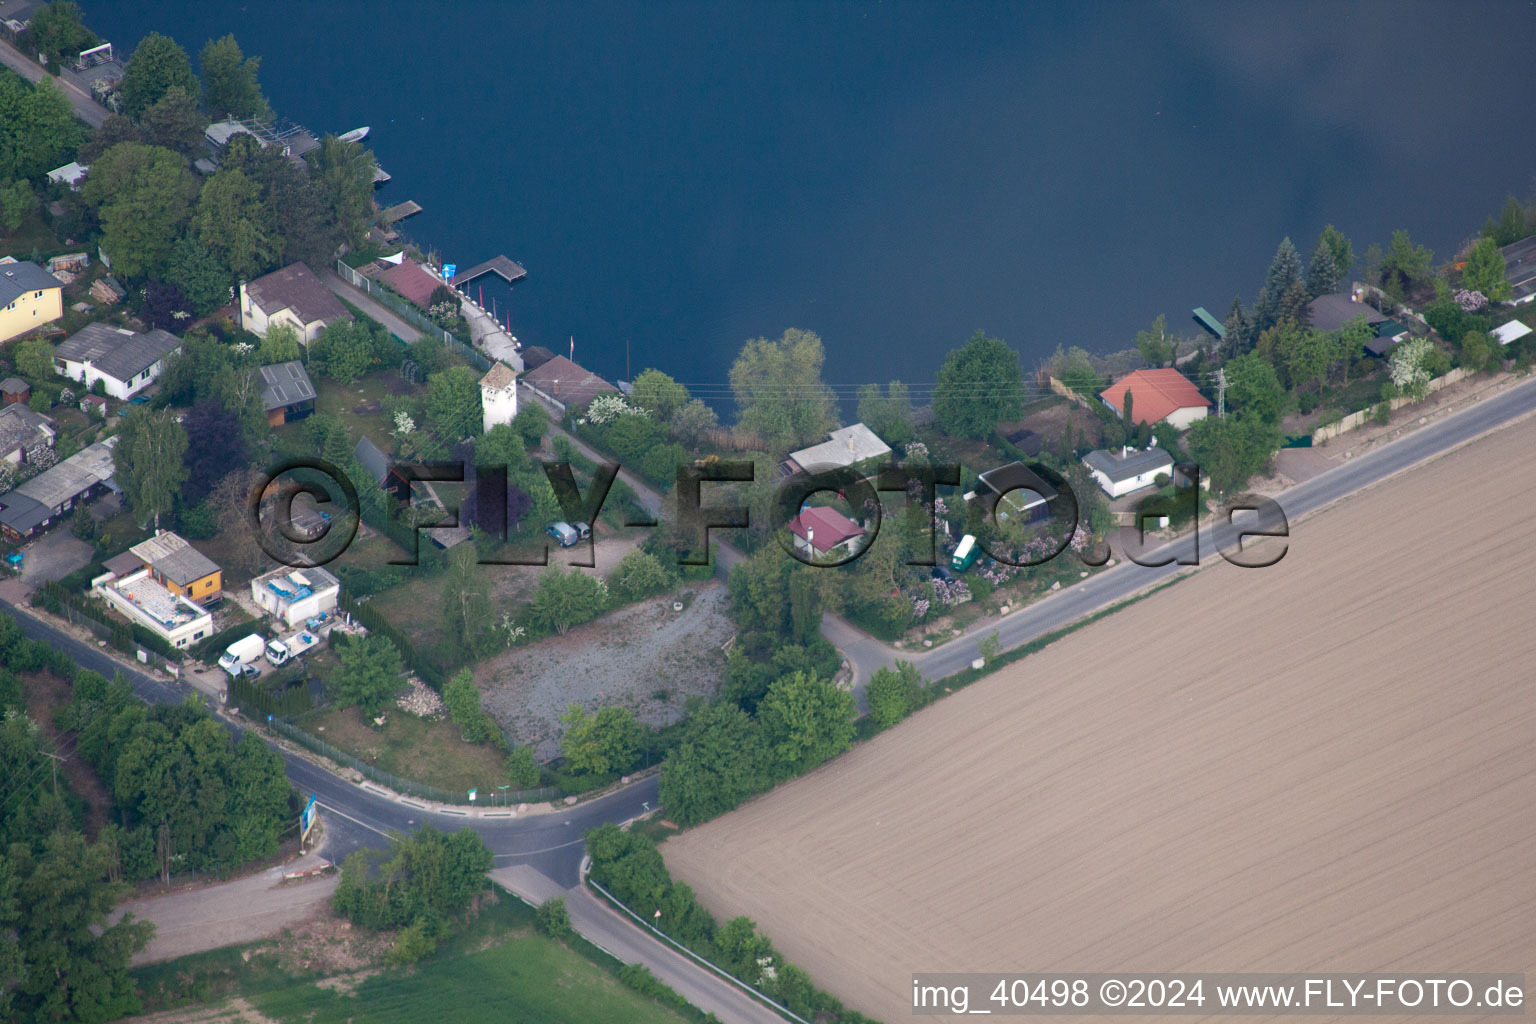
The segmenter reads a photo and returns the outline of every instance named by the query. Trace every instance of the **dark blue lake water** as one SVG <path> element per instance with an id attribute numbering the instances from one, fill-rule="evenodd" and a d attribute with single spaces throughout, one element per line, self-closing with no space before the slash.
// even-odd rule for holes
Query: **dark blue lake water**
<path id="1" fill-rule="evenodd" d="M 502 252 L 525 264 L 530 276 L 511 293 L 494 292 L 522 341 L 564 351 L 574 335 L 577 360 L 612 378 L 647 367 L 655 364 L 704 393 L 723 388 L 730 363 L 744 339 L 804 326 L 826 339 L 829 382 L 932 381 L 944 353 L 979 327 L 1010 342 L 1030 366 L 1060 344 L 1119 349 L 1160 311 L 1182 327 L 1197 304 L 1222 314 L 1236 292 L 1251 300 L 1280 236 L 1291 235 L 1305 256 L 1327 221 L 1351 235 L 1358 253 L 1402 226 L 1439 253 L 1457 247 L 1510 192 L 1528 193 L 1536 165 L 1536 131 L 1531 131 L 1536 6 L 1529 3 L 1200 4 L 616 3 L 230 3 L 88 2 L 90 23 L 125 52 L 151 28 L 176 36 L 194 55 L 206 40 L 233 30 L 248 54 L 262 55 L 262 83 L 277 112 L 321 132 L 373 126 L 368 143 L 394 177 L 380 199 L 423 204 L 408 233 L 462 267 Z"/>

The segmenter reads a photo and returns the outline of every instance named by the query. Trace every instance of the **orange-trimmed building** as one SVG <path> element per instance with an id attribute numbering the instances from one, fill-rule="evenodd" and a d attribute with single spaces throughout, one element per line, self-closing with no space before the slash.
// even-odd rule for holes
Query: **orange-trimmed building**
<path id="1" fill-rule="evenodd" d="M 1101 392 L 1100 397 L 1106 406 L 1117 414 L 1123 413 L 1126 393 L 1131 395 L 1131 422 L 1153 424 L 1165 420 L 1176 429 L 1184 430 L 1196 421 L 1205 418 L 1212 404 L 1191 381 L 1175 368 L 1137 370 Z"/>

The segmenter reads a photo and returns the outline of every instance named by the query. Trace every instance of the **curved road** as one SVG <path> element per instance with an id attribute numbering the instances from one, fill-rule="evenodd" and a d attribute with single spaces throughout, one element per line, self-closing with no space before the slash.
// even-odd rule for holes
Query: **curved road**
<path id="1" fill-rule="evenodd" d="M 405 803 L 380 791 L 349 783 L 303 758 L 282 750 L 289 777 L 301 792 L 315 792 L 326 813 L 328 855 L 338 860 L 354 849 L 383 846 L 389 834 L 427 823 L 450 830 L 467 825 L 481 834 L 496 856 L 497 876 L 522 882 L 517 889 L 536 901 L 565 892 L 585 936 L 627 960 L 642 960 L 692 1003 L 727 1020 L 766 1024 L 783 1019 L 647 936 L 632 924 L 592 899 L 580 886 L 584 832 L 602 823 L 627 821 L 657 806 L 658 781 L 654 775 L 604 797 L 546 813 L 504 818 L 490 818 Z M 911 657 L 927 679 L 937 679 L 966 667 L 978 654 L 979 637 L 996 630 L 1007 649 L 1026 643 L 1188 570 L 1175 563 L 1153 568 L 1125 562 L 996 622 L 981 623 L 966 636 L 920 656 L 898 651 L 832 619 L 828 633 L 864 674 L 901 656 Z M 1536 378 L 1532 378 L 1282 492 L 1274 499 L 1292 521 L 1536 411 Z M 123 665 L 94 647 L 23 613 L 16 615 L 27 634 L 67 652 L 81 665 L 107 675 L 121 671 L 140 697 L 151 702 L 178 703 L 194 691 L 184 683 L 159 681 Z M 1198 530 L 1200 559 L 1220 558 L 1218 549 L 1235 545 L 1237 529 L 1220 521 Z M 1144 561 L 1167 556 L 1191 557 L 1198 535 L 1189 534 L 1146 554 Z"/>

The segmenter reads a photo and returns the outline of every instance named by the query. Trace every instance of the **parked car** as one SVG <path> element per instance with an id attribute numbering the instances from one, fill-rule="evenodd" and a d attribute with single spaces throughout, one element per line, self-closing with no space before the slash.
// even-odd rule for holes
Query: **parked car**
<path id="1" fill-rule="evenodd" d="M 931 578 L 938 580 L 942 580 L 949 583 L 955 582 L 957 578 L 953 572 L 948 568 L 942 565 L 934 565 L 931 571 Z"/>
<path id="2" fill-rule="evenodd" d="M 570 524 L 577 533 L 579 540 L 588 540 L 592 536 L 590 525 L 584 522 L 578 522 Z"/>
<path id="3" fill-rule="evenodd" d="M 548 524 L 545 529 L 562 547 L 568 547 L 580 542 L 581 534 L 570 524 L 563 521 Z"/>

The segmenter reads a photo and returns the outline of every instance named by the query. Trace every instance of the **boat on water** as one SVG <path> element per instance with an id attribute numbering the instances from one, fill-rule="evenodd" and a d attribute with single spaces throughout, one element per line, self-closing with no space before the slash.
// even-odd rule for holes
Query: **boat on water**
<path id="1" fill-rule="evenodd" d="M 370 130 L 369 125 L 351 130 L 337 137 L 340 141 L 349 143 L 360 142 L 367 137 Z"/>

